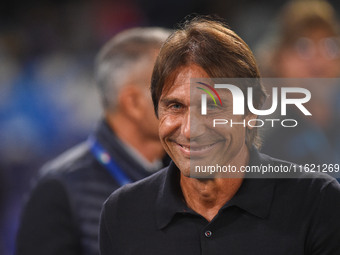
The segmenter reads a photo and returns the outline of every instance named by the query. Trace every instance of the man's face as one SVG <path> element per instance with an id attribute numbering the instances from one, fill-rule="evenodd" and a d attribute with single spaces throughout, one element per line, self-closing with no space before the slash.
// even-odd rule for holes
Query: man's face
<path id="1" fill-rule="evenodd" d="M 159 122 L 155 114 L 150 92 L 151 77 L 155 60 L 159 51 L 158 50 L 153 53 L 152 60 L 146 61 L 139 76 L 139 83 L 141 83 L 141 92 L 143 100 L 140 110 L 142 112 L 143 120 L 138 123 L 139 129 L 142 134 L 149 139 L 153 139 L 159 141 L 159 137 L 158 126 Z"/>
<path id="2" fill-rule="evenodd" d="M 339 66 L 339 42 L 332 34 L 332 33 L 322 28 L 317 28 L 305 31 L 299 39 L 297 39 L 293 46 L 289 47 L 282 52 L 279 65 L 279 72 L 282 77 L 305 78 L 313 78 L 317 77 L 324 78 L 330 78 L 337 77 L 340 71 Z"/>
<path id="3" fill-rule="evenodd" d="M 213 127 L 213 119 L 221 118 L 226 119 L 232 119 L 236 122 L 243 122 L 243 116 L 232 116 L 232 97 L 228 90 L 219 91 L 223 105 L 223 109 L 211 107 L 208 100 L 208 115 L 201 116 L 201 95 L 204 91 L 196 89 L 196 84 L 193 84 L 194 88 L 190 92 L 190 78 L 209 78 L 208 74 L 200 67 L 196 65 L 190 65 L 188 66 L 179 68 L 174 74 L 174 79 L 168 79 L 165 84 L 159 103 L 159 133 L 162 144 L 166 151 L 184 175 L 189 177 L 190 171 L 196 165 L 221 165 L 236 164 L 246 149 L 245 140 L 245 135 L 246 129 L 241 125 L 224 125 Z"/>

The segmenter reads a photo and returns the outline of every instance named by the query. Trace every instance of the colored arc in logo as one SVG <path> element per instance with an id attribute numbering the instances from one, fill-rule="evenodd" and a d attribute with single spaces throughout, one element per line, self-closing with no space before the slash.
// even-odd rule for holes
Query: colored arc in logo
<path id="1" fill-rule="evenodd" d="M 211 86 L 202 82 L 196 82 L 207 87 L 211 90 L 212 90 L 219 100 L 219 101 L 222 107 L 222 102 L 219 95 L 215 89 Z M 216 101 L 212 94 L 207 90 L 203 88 L 197 87 L 197 88 L 202 90 L 206 92 L 206 93 L 210 95 L 210 96 L 213 100 L 215 104 L 216 105 L 217 105 Z"/>

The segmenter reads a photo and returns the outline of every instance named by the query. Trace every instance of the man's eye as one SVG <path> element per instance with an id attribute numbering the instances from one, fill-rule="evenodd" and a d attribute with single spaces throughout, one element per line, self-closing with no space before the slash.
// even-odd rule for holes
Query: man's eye
<path id="1" fill-rule="evenodd" d="M 214 109 L 218 108 L 218 106 L 214 104 L 207 104 L 207 108 L 210 109 Z"/>
<path id="2" fill-rule="evenodd" d="M 181 104 L 173 103 L 175 104 L 171 104 L 170 107 L 170 108 L 174 109 L 178 110 L 176 109 L 181 109 L 182 107 L 182 105 Z"/>

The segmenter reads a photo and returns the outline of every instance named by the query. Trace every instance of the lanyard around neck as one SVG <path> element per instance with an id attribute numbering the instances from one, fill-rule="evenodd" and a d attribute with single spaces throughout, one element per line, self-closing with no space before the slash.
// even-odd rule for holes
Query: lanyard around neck
<path id="1" fill-rule="evenodd" d="M 111 175 L 119 184 L 121 186 L 132 182 L 129 177 L 125 174 L 104 147 L 99 143 L 95 137 L 91 136 L 90 136 L 88 140 L 88 145 L 89 143 L 91 153 L 92 153 L 99 163 L 105 167 Z"/>

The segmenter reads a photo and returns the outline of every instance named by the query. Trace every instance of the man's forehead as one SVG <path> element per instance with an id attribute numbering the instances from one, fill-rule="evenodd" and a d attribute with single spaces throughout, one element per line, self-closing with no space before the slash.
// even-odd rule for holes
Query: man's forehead
<path id="1" fill-rule="evenodd" d="M 209 76 L 202 67 L 199 66 L 195 64 L 190 64 L 190 65 L 178 67 L 169 75 L 165 81 L 161 96 L 162 97 L 163 97 L 170 92 L 175 89 L 185 89 L 189 90 L 191 85 L 192 81 L 193 80 L 201 78 L 209 78 Z"/>
<path id="2" fill-rule="evenodd" d="M 173 100 L 185 97 L 190 97 L 190 82 L 188 83 L 185 82 L 181 83 L 174 83 L 170 84 L 166 87 L 164 87 L 160 98 L 162 100 L 160 101 L 169 100 Z"/>

